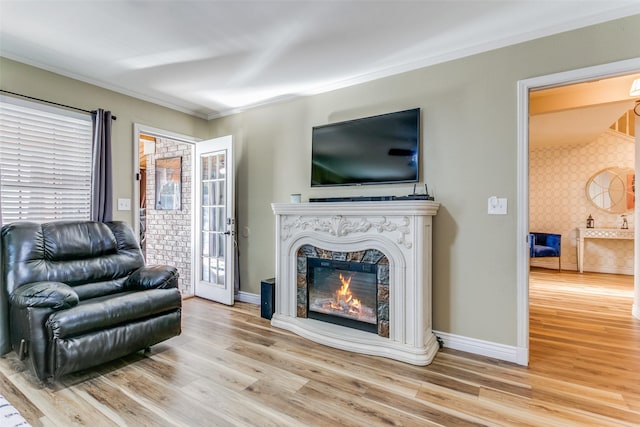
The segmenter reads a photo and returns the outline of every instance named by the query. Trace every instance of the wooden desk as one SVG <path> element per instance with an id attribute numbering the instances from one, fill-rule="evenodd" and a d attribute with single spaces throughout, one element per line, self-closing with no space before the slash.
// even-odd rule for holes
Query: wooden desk
<path id="1" fill-rule="evenodd" d="M 577 254 L 578 270 L 581 274 L 583 271 L 584 245 L 584 239 L 617 239 L 634 240 L 634 230 L 628 229 L 602 228 L 586 228 L 582 227 L 577 229 Z"/>

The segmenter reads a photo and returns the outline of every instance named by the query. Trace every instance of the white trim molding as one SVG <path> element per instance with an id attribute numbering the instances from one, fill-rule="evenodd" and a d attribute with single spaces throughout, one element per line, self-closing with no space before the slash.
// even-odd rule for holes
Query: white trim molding
<path id="1" fill-rule="evenodd" d="M 442 340 L 444 347 L 475 354 L 515 363 L 521 364 L 521 350 L 517 347 L 466 337 L 439 331 L 434 331 L 434 334 Z"/>
<path id="2" fill-rule="evenodd" d="M 444 347 L 497 359 L 522 365 L 526 365 L 526 360 L 524 363 L 522 358 L 526 357 L 527 349 L 476 339 L 438 331 L 432 331 L 436 336 L 442 339 Z M 261 299 L 260 295 L 242 291 L 236 295 L 236 301 L 257 305 L 261 305 Z"/>
<path id="3" fill-rule="evenodd" d="M 236 301 L 241 302 L 248 303 L 256 305 L 261 305 L 261 298 L 260 294 L 256 294 L 242 291 L 240 291 L 236 294 L 235 299 Z"/>

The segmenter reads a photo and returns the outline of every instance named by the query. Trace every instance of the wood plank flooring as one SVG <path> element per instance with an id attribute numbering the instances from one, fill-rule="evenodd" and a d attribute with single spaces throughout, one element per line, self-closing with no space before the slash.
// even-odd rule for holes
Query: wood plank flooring
<path id="1" fill-rule="evenodd" d="M 153 347 L 150 353 L 137 353 L 126 358 L 46 384 L 35 380 L 13 353 L 0 358 L 0 394 L 4 395 L 33 426 L 384 426 L 640 426 L 640 321 L 630 317 L 634 278 L 627 276 L 584 274 L 537 269 L 530 274 L 530 367 L 525 367 L 449 349 L 440 350 L 431 366 L 418 367 L 382 358 L 359 355 L 325 347 L 270 326 L 269 322 L 259 317 L 259 307 L 239 302 L 231 308 L 195 298 L 184 301 L 183 335 Z"/>

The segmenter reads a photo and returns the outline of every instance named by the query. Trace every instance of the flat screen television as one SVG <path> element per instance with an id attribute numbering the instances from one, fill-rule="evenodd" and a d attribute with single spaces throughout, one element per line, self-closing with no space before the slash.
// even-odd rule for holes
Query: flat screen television
<path id="1" fill-rule="evenodd" d="M 420 108 L 413 109 L 313 127 L 312 132 L 312 160 L 311 187 L 403 183 L 417 182 L 419 177 L 420 120 Z"/>

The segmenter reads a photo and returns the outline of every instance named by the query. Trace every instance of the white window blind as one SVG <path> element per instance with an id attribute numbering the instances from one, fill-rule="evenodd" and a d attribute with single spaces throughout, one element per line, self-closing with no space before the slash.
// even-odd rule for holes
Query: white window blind
<path id="1" fill-rule="evenodd" d="M 22 220 L 41 222 L 66 219 L 89 219 L 90 213 L 92 124 L 90 115 L 72 112 L 62 109 L 2 96 L 0 100 L 0 190 L 2 222 L 7 223 Z"/>

